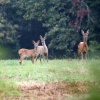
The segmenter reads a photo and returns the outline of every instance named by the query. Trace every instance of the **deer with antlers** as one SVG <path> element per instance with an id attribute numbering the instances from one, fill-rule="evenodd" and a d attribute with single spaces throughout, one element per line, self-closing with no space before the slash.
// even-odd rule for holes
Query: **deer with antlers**
<path id="1" fill-rule="evenodd" d="M 23 48 L 18 51 L 18 53 L 20 57 L 19 65 L 20 64 L 22 64 L 22 60 L 25 58 L 31 58 L 32 63 L 34 63 L 34 58 L 36 55 L 37 48 L 40 42 L 39 39 L 37 42 L 33 41 L 34 47 L 34 49 L 25 49 Z"/>
<path id="2" fill-rule="evenodd" d="M 81 32 L 83 36 L 83 42 L 80 42 L 78 45 L 78 56 L 80 60 L 81 58 L 81 56 L 83 60 L 83 53 L 85 53 L 85 57 L 87 60 L 88 50 L 88 46 L 87 41 L 89 32 L 89 28 L 86 32 L 86 34 L 82 29 Z"/>
<path id="3" fill-rule="evenodd" d="M 48 63 L 48 49 L 45 42 L 46 38 L 46 36 L 42 37 L 40 34 L 41 43 L 42 41 L 42 46 L 38 46 L 37 48 L 36 57 L 36 61 L 37 59 L 40 55 L 40 61 L 41 63 L 41 58 L 45 59 L 43 58 L 46 57 Z"/>

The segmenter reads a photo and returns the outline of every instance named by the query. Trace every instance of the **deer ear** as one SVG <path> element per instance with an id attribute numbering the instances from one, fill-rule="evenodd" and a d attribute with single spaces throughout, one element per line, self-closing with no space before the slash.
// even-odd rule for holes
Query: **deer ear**
<path id="1" fill-rule="evenodd" d="M 88 36 L 89 32 L 89 28 L 86 33 Z"/>
<path id="2" fill-rule="evenodd" d="M 81 31 L 82 35 L 84 35 L 84 31 L 82 29 Z"/>
<path id="3" fill-rule="evenodd" d="M 38 40 L 37 42 L 39 45 L 40 41 L 40 40 Z"/>
<path id="4" fill-rule="evenodd" d="M 42 36 L 40 34 L 40 39 L 42 39 Z"/>
<path id="5" fill-rule="evenodd" d="M 48 37 L 44 36 L 44 40 L 45 39 Z"/>
<path id="6" fill-rule="evenodd" d="M 33 41 L 32 41 L 34 45 L 35 43 L 34 39 Z"/>

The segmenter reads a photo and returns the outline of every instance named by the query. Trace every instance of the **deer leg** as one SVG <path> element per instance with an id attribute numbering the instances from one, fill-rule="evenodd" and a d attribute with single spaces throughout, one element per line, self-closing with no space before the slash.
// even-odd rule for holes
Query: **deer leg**
<path id="1" fill-rule="evenodd" d="M 39 55 L 36 55 L 35 59 L 36 57 L 36 62 L 37 60 Z"/>
<path id="2" fill-rule="evenodd" d="M 20 56 L 20 60 L 19 63 L 21 66 L 22 63 L 22 59 L 23 61 L 24 57 Z"/>
<path id="3" fill-rule="evenodd" d="M 41 61 L 42 55 L 40 55 L 40 63 Z"/>
<path id="4" fill-rule="evenodd" d="M 33 64 L 34 62 L 34 57 L 31 57 L 31 60 Z"/>
<path id="5" fill-rule="evenodd" d="M 81 58 L 83 61 L 83 52 L 81 52 Z"/>
<path id="6" fill-rule="evenodd" d="M 22 60 L 20 60 L 19 62 L 20 66 L 22 64 Z"/>
<path id="7" fill-rule="evenodd" d="M 20 61 L 19 62 L 21 66 L 22 62 L 22 61 L 26 56 L 22 54 L 21 56 L 20 54 Z"/>
<path id="8" fill-rule="evenodd" d="M 79 50 L 78 53 L 78 57 L 80 61 L 81 56 L 81 52 Z"/>
<path id="9" fill-rule="evenodd" d="M 36 62 L 38 58 L 39 57 L 36 57 Z"/>
<path id="10" fill-rule="evenodd" d="M 46 57 L 48 63 L 48 54 L 46 54 Z"/>
<path id="11" fill-rule="evenodd" d="M 86 52 L 85 57 L 86 61 L 87 60 L 88 52 Z"/>
<path id="12" fill-rule="evenodd" d="M 44 62 L 45 56 L 45 54 L 42 54 L 42 58 Z"/>

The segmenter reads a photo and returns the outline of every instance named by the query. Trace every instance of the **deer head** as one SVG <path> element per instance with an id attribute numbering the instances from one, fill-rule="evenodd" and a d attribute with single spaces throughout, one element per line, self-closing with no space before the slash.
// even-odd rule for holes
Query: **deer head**
<path id="1" fill-rule="evenodd" d="M 83 36 L 83 41 L 86 42 L 87 42 L 89 32 L 89 28 L 86 32 L 85 34 L 83 30 L 81 30 L 81 32 Z"/>
<path id="2" fill-rule="evenodd" d="M 42 37 L 40 34 L 40 37 L 42 45 L 43 47 L 45 44 L 46 36 Z"/>
<path id="3" fill-rule="evenodd" d="M 37 48 L 40 42 L 40 41 L 39 39 L 36 43 L 33 39 L 32 43 L 33 41 L 34 47 L 37 51 Z"/>

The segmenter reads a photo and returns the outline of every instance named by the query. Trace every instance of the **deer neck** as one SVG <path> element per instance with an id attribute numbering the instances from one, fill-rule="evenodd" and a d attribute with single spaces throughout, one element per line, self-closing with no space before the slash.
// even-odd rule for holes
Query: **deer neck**
<path id="1" fill-rule="evenodd" d="M 37 50 L 37 48 L 32 49 L 36 52 Z"/>
<path id="2" fill-rule="evenodd" d="M 44 44 L 41 45 L 45 48 L 43 49 L 47 49 L 47 47 L 45 41 Z"/>
<path id="3" fill-rule="evenodd" d="M 87 46 L 87 39 L 85 39 L 83 41 L 85 46 L 86 44 Z"/>

